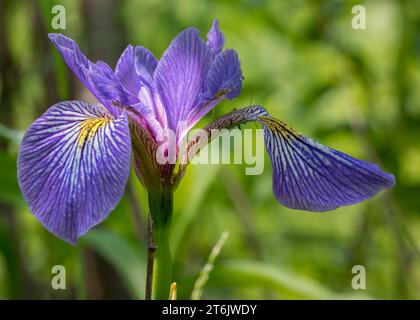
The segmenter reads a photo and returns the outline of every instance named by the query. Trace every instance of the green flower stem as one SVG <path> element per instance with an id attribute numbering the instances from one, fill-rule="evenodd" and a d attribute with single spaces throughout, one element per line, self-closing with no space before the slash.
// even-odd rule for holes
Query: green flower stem
<path id="1" fill-rule="evenodd" d="M 157 248 L 155 256 L 155 266 L 156 270 L 154 282 L 155 293 L 154 295 L 155 299 L 164 300 L 168 300 L 170 288 L 172 281 L 172 263 L 169 245 L 168 237 L 168 233 L 161 229 L 162 232 L 156 233 L 156 242 Z"/>
<path id="2" fill-rule="evenodd" d="M 171 191 L 163 190 L 165 191 L 153 192 L 149 192 L 149 207 L 152 219 L 154 245 L 156 246 L 154 256 L 154 272 L 153 279 L 154 299 L 168 300 L 169 292 L 172 281 L 172 263 L 169 245 L 169 232 L 173 209 L 173 195 Z"/>

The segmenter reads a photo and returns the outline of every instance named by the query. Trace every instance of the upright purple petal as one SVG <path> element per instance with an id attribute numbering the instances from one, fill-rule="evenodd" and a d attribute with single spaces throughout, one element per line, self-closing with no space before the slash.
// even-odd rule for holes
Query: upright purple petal
<path id="1" fill-rule="evenodd" d="M 211 30 L 208 32 L 207 37 L 208 38 L 207 45 L 211 48 L 215 55 L 219 54 L 222 50 L 224 45 L 225 40 L 224 35 L 221 31 L 219 27 L 219 24 L 217 19 L 215 19 L 212 26 Z"/>
<path id="2" fill-rule="evenodd" d="M 104 91 L 105 88 L 112 88 L 115 84 L 114 79 L 109 77 L 106 69 L 107 65 L 102 62 L 96 65 L 89 61 L 81 51 L 75 41 L 61 34 L 49 34 L 49 37 L 69 67 L 72 71 L 92 94 L 115 116 L 119 115 L 121 111 L 111 103 L 113 99 L 121 99 L 119 95 L 110 97 L 112 92 L 115 94 L 119 90 L 113 90 L 110 92 L 106 90 Z M 96 79 L 92 79 L 92 75 L 95 75 Z"/>
<path id="3" fill-rule="evenodd" d="M 230 48 L 217 56 L 208 73 L 205 81 L 207 88 L 207 95 L 210 97 L 222 96 L 230 100 L 238 96 L 241 90 L 243 77 L 242 74 L 241 65 L 236 51 L 231 49 Z"/>
<path id="4" fill-rule="evenodd" d="M 113 70 L 105 63 L 101 61 L 99 61 L 91 65 L 91 70 L 90 77 L 95 87 L 96 92 L 100 95 L 102 101 L 105 105 L 109 105 L 113 108 L 119 108 L 116 106 L 127 106 L 132 104 L 136 102 L 131 99 L 126 93 L 117 77 L 114 74 Z M 114 112 L 120 114 L 121 110 L 120 108 Z"/>
<path id="5" fill-rule="evenodd" d="M 88 89 L 96 96 L 96 91 L 89 77 L 90 69 L 90 63 L 91 63 L 81 51 L 79 47 L 75 41 L 61 34 L 49 34 L 49 38 L 60 53 L 64 60 L 72 71 L 79 79 L 85 86 Z"/>
<path id="6" fill-rule="evenodd" d="M 203 117 L 217 104 L 223 99 L 226 98 L 230 100 L 238 96 L 241 90 L 243 77 L 240 63 L 236 50 L 228 49 L 216 56 L 205 79 L 205 89 L 204 93 L 200 94 L 200 99 L 197 106 L 191 110 L 191 112 L 188 118 L 188 129 L 193 126 Z"/>
<path id="7" fill-rule="evenodd" d="M 158 63 L 158 61 L 149 50 L 141 46 L 136 46 L 134 49 L 134 58 L 135 65 L 134 63 L 136 73 L 145 81 L 151 84 L 153 81 L 153 75 Z"/>
<path id="8" fill-rule="evenodd" d="M 159 62 L 155 72 L 155 79 L 157 88 L 168 116 L 169 126 L 176 131 L 180 121 L 187 120 L 187 117 L 191 111 L 197 104 L 198 96 L 202 89 L 203 83 L 209 69 L 214 56 L 212 51 L 203 41 L 199 36 L 198 30 L 194 28 L 189 28 L 180 33 L 172 42 Z"/>
<path id="9" fill-rule="evenodd" d="M 143 86 L 153 86 L 153 74 L 158 62 L 157 60 L 149 50 L 143 47 L 129 45 L 122 54 L 118 62 L 115 70 L 115 74 L 127 93 L 137 98 L 139 90 Z"/>
<path id="10" fill-rule="evenodd" d="M 166 113 L 154 83 L 153 75 L 157 64 L 157 60 L 150 51 L 140 46 L 134 47 L 130 45 L 124 51 L 119 60 L 115 71 L 115 75 L 126 93 L 126 97 L 135 112 L 147 122 L 152 131 L 156 134 L 167 126 Z"/>
<path id="11" fill-rule="evenodd" d="M 25 134 L 19 150 L 18 165 L 18 180 L 23 195 L 35 217 L 50 231 L 62 239 L 74 244 L 80 236 L 99 223 L 114 209 L 122 196 L 130 172 L 131 144 L 127 117 L 124 112 L 116 120 L 102 105 L 94 105 L 79 101 L 69 101 L 56 104 L 32 124 Z"/>

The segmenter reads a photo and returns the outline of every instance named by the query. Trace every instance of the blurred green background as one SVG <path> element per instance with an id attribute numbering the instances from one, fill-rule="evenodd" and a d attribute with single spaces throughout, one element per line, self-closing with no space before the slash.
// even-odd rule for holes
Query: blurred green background
<path id="1" fill-rule="evenodd" d="M 208 282 L 203 289 L 203 299 L 314 299 L 345 298 L 420 299 L 420 135 L 420 1 L 276 1 L 245 0 L 241 1 L 88 0 L 44 1 L 1 0 L 0 8 L 0 299 L 24 298 L 59 299 L 86 298 L 143 298 L 145 277 L 145 224 L 147 209 L 146 193 L 133 175 L 123 200 L 104 222 L 82 238 L 76 248 L 50 235 L 30 213 L 20 194 L 16 178 L 16 158 L 19 140 L 23 131 L 50 106 L 61 100 L 78 99 L 92 101 L 91 97 L 65 65 L 47 38 L 47 33 L 51 31 L 52 5 L 63 4 L 66 10 L 66 29 L 63 33 L 75 39 L 91 60 L 104 60 L 113 67 L 127 43 L 144 45 L 159 58 L 176 33 L 189 26 L 197 26 L 204 37 L 216 16 L 227 39 L 226 46 L 238 50 L 245 78 L 241 95 L 233 101 L 224 101 L 207 117 L 206 122 L 234 108 L 256 103 L 263 105 L 274 115 L 312 138 L 357 157 L 380 163 L 385 170 L 395 174 L 398 185 L 366 202 L 327 213 L 309 213 L 290 210 L 277 203 L 271 191 L 271 165 L 267 156 L 263 175 L 246 177 L 242 165 L 191 166 L 175 195 L 175 208 L 171 238 L 175 264 L 174 278 L 178 285 L 178 298 L 190 298 L 194 284 L 212 249 L 223 231 L 228 231 L 230 235 L 216 260 Z M 367 30 L 353 30 L 351 8 L 357 4 L 366 5 Z M 351 268 L 360 264 L 366 267 L 367 290 L 353 290 Z M 51 284 L 53 265 L 63 265 L 66 269 L 66 290 L 52 290 Z"/>

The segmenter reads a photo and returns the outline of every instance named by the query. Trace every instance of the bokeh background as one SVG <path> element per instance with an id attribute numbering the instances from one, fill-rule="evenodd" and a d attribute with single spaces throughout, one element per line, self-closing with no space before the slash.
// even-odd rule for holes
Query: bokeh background
<path id="1" fill-rule="evenodd" d="M 191 166 L 175 195 L 175 206 L 171 242 L 179 298 L 190 299 L 194 284 L 218 238 L 226 230 L 230 234 L 214 264 L 201 299 L 318 299 L 341 298 L 408 299 L 420 298 L 420 134 L 420 1 L 365 1 L 269 1 L 245 0 L 241 1 L 91 0 L 44 1 L 0 0 L 0 298 L 80 299 L 87 298 L 143 298 L 146 260 L 145 248 L 146 194 L 133 175 L 121 203 L 106 221 L 84 236 L 76 247 L 64 243 L 47 232 L 30 213 L 20 194 L 16 178 L 16 158 L 20 136 L 33 120 L 58 101 L 72 99 L 93 100 L 66 66 L 46 37 L 51 30 L 52 5 L 63 4 L 66 10 L 66 29 L 63 33 L 74 38 L 91 60 L 104 60 L 113 67 L 127 43 L 146 45 L 159 58 L 175 34 L 189 26 L 198 26 L 204 38 L 214 18 L 218 18 L 227 40 L 226 46 L 238 50 L 245 78 L 241 95 L 233 101 L 224 101 L 207 117 L 206 122 L 234 108 L 256 103 L 263 105 L 274 115 L 312 138 L 357 157 L 380 163 L 385 170 L 396 174 L 396 187 L 363 203 L 326 213 L 309 213 L 290 210 L 277 203 L 271 191 L 271 166 L 267 156 L 263 175 L 245 177 L 243 165 Z M 353 30 L 351 8 L 357 4 L 366 5 L 367 30 Z M 366 267 L 367 290 L 353 290 L 351 285 L 353 265 L 362 265 Z M 66 269 L 66 290 L 52 290 L 51 284 L 53 265 L 63 265 Z"/>

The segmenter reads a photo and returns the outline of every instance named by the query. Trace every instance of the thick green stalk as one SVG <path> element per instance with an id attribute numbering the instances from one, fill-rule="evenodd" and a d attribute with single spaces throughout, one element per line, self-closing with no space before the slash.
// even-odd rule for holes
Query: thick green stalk
<path id="1" fill-rule="evenodd" d="M 156 234 L 155 240 L 157 245 L 157 249 L 155 255 L 155 267 L 154 292 L 154 298 L 161 300 L 168 300 L 170 288 L 172 281 L 172 263 L 170 251 L 169 246 L 168 236 L 168 232 L 162 230 Z"/>
<path id="2" fill-rule="evenodd" d="M 169 233 L 170 225 L 173 209 L 173 195 L 171 191 L 161 191 L 157 192 L 149 192 L 148 198 L 149 202 L 149 207 L 153 222 L 153 233 L 154 243 L 156 247 L 154 258 L 155 265 L 154 268 L 153 284 L 154 293 L 153 295 L 155 299 L 163 299 L 167 300 L 169 295 L 170 286 L 172 282 L 172 263 L 169 245 Z"/>

